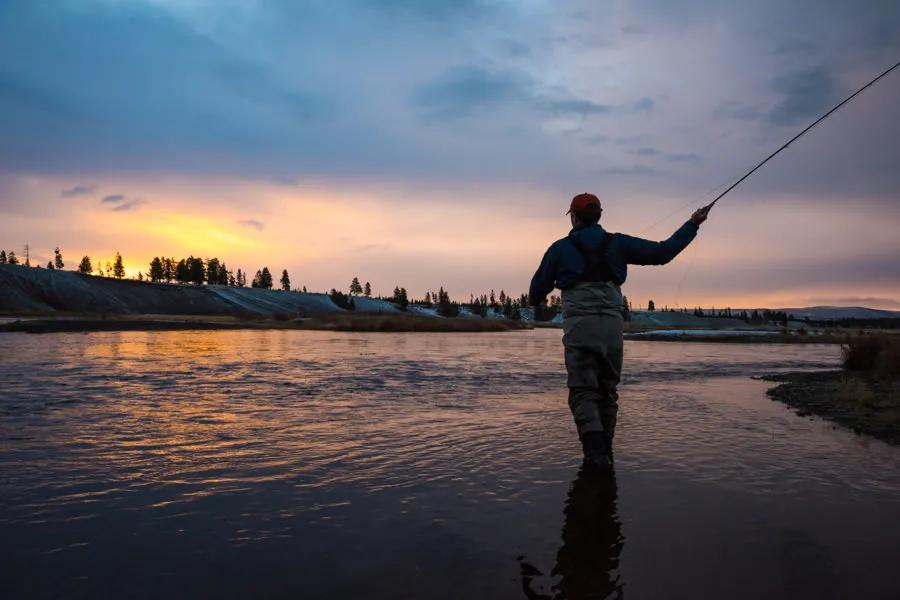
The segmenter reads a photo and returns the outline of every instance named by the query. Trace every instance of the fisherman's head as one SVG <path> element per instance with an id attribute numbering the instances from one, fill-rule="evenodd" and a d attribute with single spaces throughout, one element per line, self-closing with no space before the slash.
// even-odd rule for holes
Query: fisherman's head
<path id="1" fill-rule="evenodd" d="M 574 227 L 598 224 L 602 213 L 602 208 L 598 197 L 589 193 L 582 193 L 575 196 L 572 200 L 567 214 L 570 214 L 572 226 Z"/>

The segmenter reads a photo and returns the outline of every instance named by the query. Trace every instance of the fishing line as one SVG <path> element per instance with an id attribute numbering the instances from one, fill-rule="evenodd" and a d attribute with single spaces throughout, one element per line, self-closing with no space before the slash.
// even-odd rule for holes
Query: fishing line
<path id="1" fill-rule="evenodd" d="M 857 96 L 896 69 L 900 66 L 900 62 L 897 62 L 843 100 L 821 116 L 761 161 L 716 197 L 707 205 L 710 209 L 722 198 L 765 164 L 830 116 Z M 710 192 L 683 205 L 643 230 L 642 233 L 656 226 L 684 209 L 694 204 L 722 187 L 721 185 Z M 678 285 L 675 304 L 679 305 L 679 298 L 682 285 L 692 265 L 695 255 L 690 260 Z"/>
<path id="2" fill-rule="evenodd" d="M 727 188 L 707 206 L 712 207 L 722 198 L 770 160 L 787 148 L 794 142 L 864 91 L 892 72 L 900 66 L 900 62 L 897 62 L 836 105 L 773 152 Z M 675 214 L 699 201 L 699 199 L 695 199 L 678 208 L 667 216 L 646 228 L 644 231 L 657 225 Z M 723 187 L 719 185 L 716 189 Z M 704 197 L 715 191 L 704 195 Z"/>

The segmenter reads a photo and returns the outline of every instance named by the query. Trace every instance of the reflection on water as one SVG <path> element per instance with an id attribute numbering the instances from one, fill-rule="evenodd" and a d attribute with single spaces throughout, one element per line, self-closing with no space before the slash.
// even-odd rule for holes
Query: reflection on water
<path id="1" fill-rule="evenodd" d="M 0 588 L 13 598 L 22 596 L 483 598 L 615 596 L 627 589 L 629 597 L 898 597 L 900 586 L 892 561 L 899 552 L 900 459 L 896 449 L 797 415 L 764 397 L 766 384 L 748 377 L 776 370 L 831 367 L 838 357 L 835 347 L 628 342 L 617 445 L 617 479 L 609 486 L 580 474 L 579 447 L 568 412 L 558 330 L 492 334 L 364 334 L 290 331 L 237 331 L 0 335 L 0 537 Z"/>
<path id="2" fill-rule="evenodd" d="M 564 510 L 564 523 L 562 531 L 562 544 L 556 556 L 556 563 L 550 574 L 559 581 L 550 586 L 551 593 L 545 593 L 535 590 L 535 579 L 543 574 L 539 569 L 523 560 L 521 564 L 523 590 L 527 598 L 537 600 L 560 598 L 620 598 L 623 594 L 623 583 L 618 572 L 619 560 L 624 543 L 616 507 L 617 489 L 615 474 L 600 473 L 586 464 L 579 471 L 570 488 Z"/>

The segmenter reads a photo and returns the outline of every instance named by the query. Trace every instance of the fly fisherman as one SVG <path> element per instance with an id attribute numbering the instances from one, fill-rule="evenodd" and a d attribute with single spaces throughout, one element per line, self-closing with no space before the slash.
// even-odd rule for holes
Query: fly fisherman
<path id="1" fill-rule="evenodd" d="M 557 241 L 550 246 L 531 282 L 529 299 L 537 311 L 554 287 L 561 289 L 564 333 L 563 342 L 569 392 L 568 403 L 573 415 L 586 460 L 604 472 L 612 468 L 612 445 L 618 409 L 617 390 L 623 359 L 623 298 L 620 287 L 626 279 L 628 265 L 660 265 L 668 263 L 695 238 L 700 224 L 704 222 L 712 205 L 701 208 L 666 241 L 656 242 L 617 233 L 608 233 L 599 224 L 602 211 L 599 199 L 594 194 L 584 193 L 573 197 L 568 213 L 573 227 L 567 237 Z"/>

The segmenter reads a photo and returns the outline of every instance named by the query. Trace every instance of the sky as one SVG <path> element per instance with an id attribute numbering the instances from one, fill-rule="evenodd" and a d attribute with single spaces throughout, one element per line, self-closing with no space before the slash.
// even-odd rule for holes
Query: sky
<path id="1" fill-rule="evenodd" d="M 893 0 L 756 2 L 634 0 L 606 2 L 535 0 L 58 0 L 0 0 L 0 248 L 19 252 L 29 243 L 33 262 L 47 263 L 58 244 L 70 269 L 86 254 L 104 263 L 121 251 L 130 277 L 157 255 L 218 257 L 235 270 L 288 269 L 294 286 L 317 291 L 346 287 L 355 275 L 383 295 L 402 285 L 417 297 L 443 286 L 458 300 L 493 289 L 522 294 L 548 245 L 568 233 L 567 203 L 577 192 L 596 192 L 604 206 L 602 225 L 609 230 L 663 240 L 697 207 L 851 92 L 900 59 L 900 4 Z M 690 247 L 666 267 L 633 267 L 623 290 L 636 306 L 753 306 L 860 305 L 900 310 L 900 121 L 897 117 L 898 70 L 806 135 L 723 199 Z"/>

